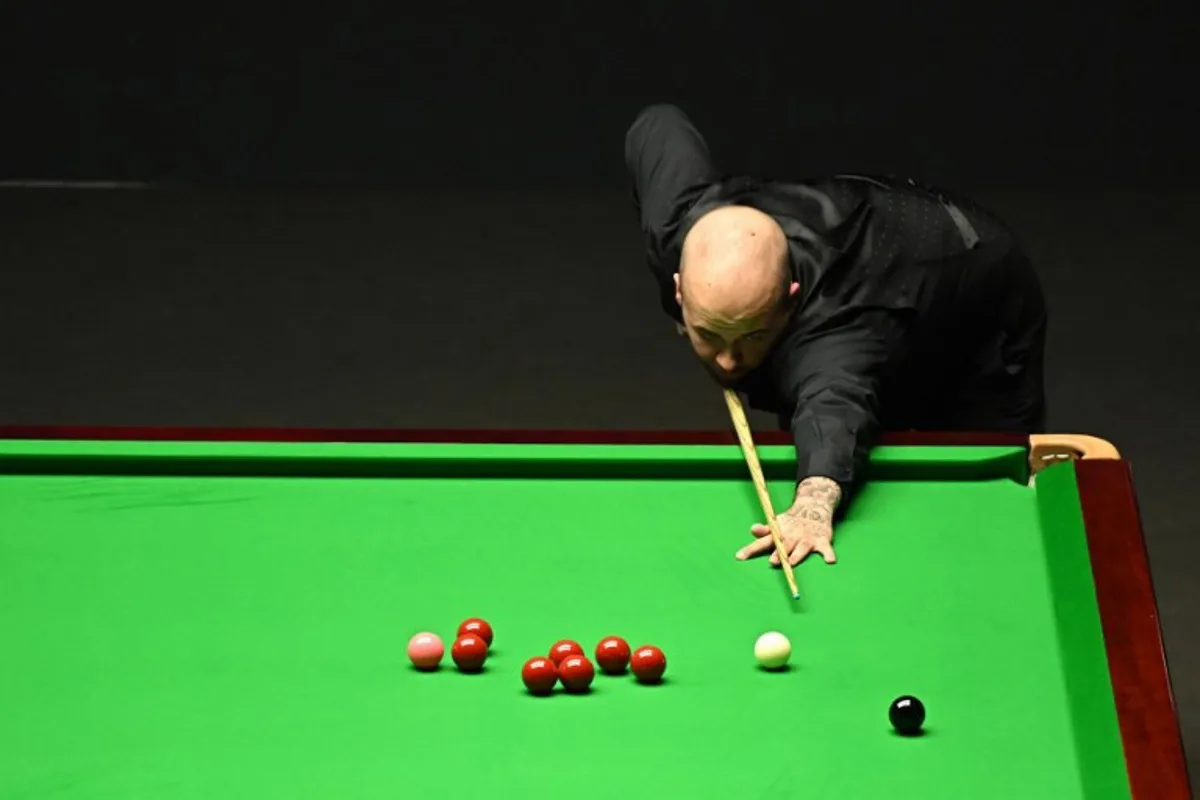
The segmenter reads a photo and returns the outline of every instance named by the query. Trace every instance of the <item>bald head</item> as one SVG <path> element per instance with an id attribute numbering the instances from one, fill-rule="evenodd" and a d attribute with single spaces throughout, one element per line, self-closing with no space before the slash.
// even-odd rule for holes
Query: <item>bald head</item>
<path id="1" fill-rule="evenodd" d="M 733 324 L 761 315 L 778 303 L 788 291 L 788 253 L 786 236 L 777 222 L 770 216 L 756 209 L 744 206 L 725 206 L 706 213 L 690 230 L 683 243 L 678 288 L 682 301 L 692 313 L 721 322 Z"/>
<path id="2" fill-rule="evenodd" d="M 784 301 L 796 296 L 800 286 L 791 279 L 786 235 L 778 223 L 766 213 L 744 206 L 724 206 L 703 215 L 685 236 L 676 284 L 677 300 L 681 304 L 683 327 L 696 354 L 723 386 L 733 385 L 750 370 L 761 364 L 788 322 L 793 304 Z"/>

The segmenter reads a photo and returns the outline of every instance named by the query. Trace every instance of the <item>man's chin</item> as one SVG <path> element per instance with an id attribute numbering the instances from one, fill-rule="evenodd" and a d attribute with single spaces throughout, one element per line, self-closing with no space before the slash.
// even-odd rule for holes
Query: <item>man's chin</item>
<path id="1" fill-rule="evenodd" d="M 709 367 L 708 372 L 718 384 L 724 388 L 730 389 L 735 388 L 740 381 L 745 377 L 745 373 L 741 372 L 737 373 L 729 373 L 715 368 Z"/>

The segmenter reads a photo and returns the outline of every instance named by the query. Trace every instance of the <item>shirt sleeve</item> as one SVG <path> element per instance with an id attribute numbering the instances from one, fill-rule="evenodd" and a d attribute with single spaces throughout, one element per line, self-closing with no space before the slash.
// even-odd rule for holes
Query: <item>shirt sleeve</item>
<path id="1" fill-rule="evenodd" d="M 889 357 L 889 330 L 882 325 L 856 324 L 835 329 L 793 344 L 785 341 L 778 367 L 780 386 L 788 400 L 795 403 L 790 424 L 797 455 L 797 482 L 809 477 L 826 477 L 839 483 L 845 494 L 849 494 L 862 478 L 870 450 L 879 432 L 879 398 L 883 372 Z"/>
<path id="2" fill-rule="evenodd" d="M 678 318 L 677 305 L 674 301 L 673 277 L 678 268 L 680 228 L 688 211 L 705 188 L 719 178 L 705 140 L 684 112 L 676 106 L 661 104 L 647 107 L 638 114 L 628 131 L 625 140 L 625 160 L 643 235 L 650 267 L 662 290 L 664 310 Z"/>

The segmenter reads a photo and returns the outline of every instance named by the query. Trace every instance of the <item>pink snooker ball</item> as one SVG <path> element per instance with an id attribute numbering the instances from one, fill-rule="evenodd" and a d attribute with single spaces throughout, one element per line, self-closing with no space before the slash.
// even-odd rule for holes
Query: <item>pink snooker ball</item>
<path id="1" fill-rule="evenodd" d="M 408 643 L 407 652 L 410 659 L 416 668 L 422 670 L 432 670 L 437 669 L 445 653 L 445 648 L 441 639 L 435 633 L 423 632 L 413 636 Z"/>

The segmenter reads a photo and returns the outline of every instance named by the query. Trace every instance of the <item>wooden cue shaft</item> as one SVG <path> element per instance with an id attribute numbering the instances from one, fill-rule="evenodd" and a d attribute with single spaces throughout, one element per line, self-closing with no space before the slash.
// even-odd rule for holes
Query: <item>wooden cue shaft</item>
<path id="1" fill-rule="evenodd" d="M 724 392 L 727 406 L 763 510 L 783 570 L 794 599 L 800 596 L 795 578 L 781 534 L 751 433 L 750 427 L 739 397 L 733 390 L 727 389 Z"/>

